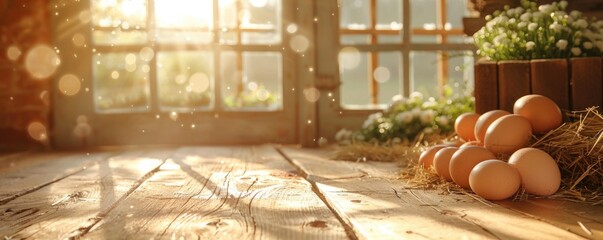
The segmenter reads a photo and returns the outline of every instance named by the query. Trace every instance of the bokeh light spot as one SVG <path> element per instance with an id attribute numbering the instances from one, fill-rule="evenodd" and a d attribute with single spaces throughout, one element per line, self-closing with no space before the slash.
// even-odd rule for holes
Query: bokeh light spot
<path id="1" fill-rule="evenodd" d="M 205 73 L 199 72 L 197 72 L 190 77 L 189 82 L 189 87 L 190 85 L 192 91 L 196 93 L 201 93 L 206 91 L 210 88 L 209 87 L 210 82 L 208 77 Z"/>
<path id="2" fill-rule="evenodd" d="M 310 102 L 315 102 L 319 100 L 320 96 L 320 91 L 317 89 L 313 87 L 305 89 L 304 88 L 303 94 L 304 92 L 305 99 Z"/>
<path id="3" fill-rule="evenodd" d="M 308 49 L 310 44 L 309 40 L 305 36 L 301 35 L 296 35 L 292 37 L 290 41 L 290 47 L 296 52 L 301 53 L 299 52 L 304 52 Z"/>
<path id="4" fill-rule="evenodd" d="M 78 77 L 72 74 L 67 74 L 63 76 L 62 76 L 59 81 L 58 86 L 60 92 L 65 95 L 70 96 L 76 95 L 80 90 L 81 88 L 81 83 Z"/>
<path id="5" fill-rule="evenodd" d="M 72 41 L 75 46 L 80 47 L 86 44 L 86 40 L 84 36 L 82 34 L 78 33 L 77 33 L 73 35 L 72 40 Z"/>
<path id="6" fill-rule="evenodd" d="M 155 54 L 153 49 L 149 47 L 145 47 L 140 50 L 139 55 L 140 59 L 143 61 L 149 62 L 150 61 L 153 59 L 154 55 Z"/>
<path id="7" fill-rule="evenodd" d="M 25 58 L 25 66 L 26 70 L 30 73 L 32 77 L 39 79 L 44 79 L 49 77 L 54 74 L 56 70 L 60 64 L 60 59 L 56 52 L 49 47 L 45 45 L 37 45 L 28 51 Z"/>
<path id="8" fill-rule="evenodd" d="M 292 34 L 297 32 L 298 31 L 298 27 L 297 24 L 293 23 L 292 23 L 288 25 L 286 29 L 288 33 Z"/>
<path id="9" fill-rule="evenodd" d="M 7 50 L 7 56 L 9 60 L 13 61 L 17 61 L 21 55 L 22 53 L 20 49 L 18 47 L 14 46 L 9 46 Z"/>
<path id="10" fill-rule="evenodd" d="M 388 68 L 384 67 L 378 67 L 374 70 L 373 75 L 374 79 L 378 82 L 380 83 L 384 83 L 390 80 L 391 74 Z"/>
<path id="11" fill-rule="evenodd" d="M 44 124 L 43 124 L 39 122 L 33 122 L 28 125 L 27 130 L 30 137 L 35 140 L 42 142 L 46 141 L 48 136 L 47 134 L 47 130 Z"/>
<path id="12" fill-rule="evenodd" d="M 340 51 L 339 56 L 339 62 L 340 66 L 343 70 L 348 69 L 346 70 L 357 68 L 360 63 L 361 58 L 360 53 L 357 48 L 351 47 L 345 47 Z"/>

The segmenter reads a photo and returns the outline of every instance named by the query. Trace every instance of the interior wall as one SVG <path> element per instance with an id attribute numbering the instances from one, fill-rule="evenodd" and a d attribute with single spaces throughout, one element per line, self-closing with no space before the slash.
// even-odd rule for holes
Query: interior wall
<path id="1" fill-rule="evenodd" d="M 50 46 L 51 39 L 50 28 L 50 13 L 48 0 L 0 0 L 0 151 L 33 148 L 44 146 L 43 142 L 36 141 L 29 136 L 28 129 L 31 123 L 41 123 L 30 126 L 30 133 L 41 139 L 47 138 L 47 128 L 51 125 L 49 121 L 50 105 L 50 79 L 35 79 L 27 71 L 24 63 L 25 57 L 30 49 L 40 44 Z"/>

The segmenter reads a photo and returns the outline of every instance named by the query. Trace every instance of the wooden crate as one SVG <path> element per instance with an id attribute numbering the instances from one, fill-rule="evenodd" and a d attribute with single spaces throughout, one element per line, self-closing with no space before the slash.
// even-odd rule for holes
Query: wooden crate
<path id="1" fill-rule="evenodd" d="M 513 104 L 521 96 L 529 94 L 538 94 L 546 96 L 555 101 L 562 110 L 583 110 L 588 107 L 603 105 L 603 65 L 601 57 L 590 57 L 588 58 L 556 59 L 543 59 L 527 61 L 502 61 L 498 62 L 486 61 L 478 61 L 475 66 L 475 86 L 476 112 L 481 113 L 496 109 L 501 109 L 512 112 Z"/>

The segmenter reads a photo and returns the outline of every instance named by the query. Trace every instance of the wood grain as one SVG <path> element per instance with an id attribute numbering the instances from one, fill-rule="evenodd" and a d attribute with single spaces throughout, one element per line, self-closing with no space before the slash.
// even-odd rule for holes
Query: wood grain
<path id="1" fill-rule="evenodd" d="M 0 236 L 11 238 L 55 239 L 69 237 L 72 232 L 80 229 L 84 229 L 97 220 L 102 213 L 111 209 L 121 197 L 125 195 L 139 180 L 161 164 L 164 157 L 172 153 L 164 151 L 132 151 L 98 162 L 84 170 L 52 184 L 0 206 Z"/>
<path id="2" fill-rule="evenodd" d="M 271 146 L 260 147 L 203 147 L 185 148 L 164 164 L 158 172 L 104 218 L 99 226 L 84 237 L 89 238 L 123 238 L 216 239 L 345 239 L 346 235 L 343 228 L 333 214 L 312 191 L 311 185 L 298 175 L 293 167 L 278 154 Z"/>
<path id="3" fill-rule="evenodd" d="M 481 114 L 493 110 L 498 109 L 499 105 L 498 104 L 499 99 L 498 92 L 498 67 L 496 62 L 490 61 L 478 61 L 474 67 L 474 86 L 475 108 L 475 112 Z"/>
<path id="4" fill-rule="evenodd" d="M 567 59 L 537 59 L 530 62 L 531 88 L 533 94 L 539 94 L 547 97 L 554 101 L 562 110 L 570 110 L 569 83 L 569 68 Z"/>
<path id="5" fill-rule="evenodd" d="M 38 154 L 30 157 L 25 160 L 17 162 L 3 171 L 10 171 L 0 175 L 0 182 L 3 186 L 0 190 L 0 205 L 5 204 L 9 201 L 29 193 L 84 170 L 88 166 L 109 156 L 114 153 L 102 152 L 96 153 L 54 153 Z"/>
<path id="6" fill-rule="evenodd" d="M 514 104 L 517 99 L 532 92 L 530 78 L 530 61 L 499 61 L 498 64 L 498 105 L 501 110 L 504 110 L 512 113 Z"/>
<path id="7" fill-rule="evenodd" d="M 582 58 L 574 58 L 570 59 L 571 73 L 571 77 L 572 109 L 578 111 L 583 110 L 589 107 L 598 106 L 603 106 L 603 83 L 602 85 L 603 77 L 603 69 L 601 57 L 586 57 Z"/>
<path id="8" fill-rule="evenodd" d="M 356 169 L 365 175 L 358 178 L 348 178 L 329 175 L 321 176 L 328 168 L 330 172 L 344 172 L 344 176 L 352 174 L 345 162 L 322 159 L 320 151 L 315 152 L 283 147 L 282 151 L 307 174 L 307 179 L 313 181 L 332 207 L 350 224 L 359 238 L 373 239 L 394 238 L 404 237 L 422 239 L 457 239 L 461 238 L 521 239 L 536 237 L 543 239 L 575 239 L 580 237 L 557 226 L 483 200 L 479 201 L 470 195 L 464 194 L 447 194 L 440 191 L 414 189 L 391 172 L 399 168 L 393 163 L 381 163 L 371 166 L 365 163 L 352 163 L 365 167 Z"/>

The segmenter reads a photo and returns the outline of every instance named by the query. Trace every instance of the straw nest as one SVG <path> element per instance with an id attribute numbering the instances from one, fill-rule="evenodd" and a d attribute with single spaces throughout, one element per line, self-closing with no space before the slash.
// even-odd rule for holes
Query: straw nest
<path id="1" fill-rule="evenodd" d="M 555 198 L 599 204 L 603 204 L 603 116 L 594 107 L 585 110 L 567 113 L 569 120 L 557 129 L 551 131 L 543 136 L 534 136 L 532 147 L 541 149 L 549 153 L 558 163 L 562 176 L 562 185 L 558 193 L 548 198 Z M 429 141 L 421 139 L 411 145 L 389 144 L 384 145 L 364 143 L 357 143 L 341 147 L 336 150 L 333 158 L 338 160 L 359 161 L 394 161 L 400 163 L 402 177 L 412 184 L 418 187 L 444 190 L 448 192 L 454 192 L 463 191 L 460 187 L 439 178 L 432 169 L 424 169 L 417 165 L 419 154 L 430 146 L 457 139 L 446 137 L 436 139 L 432 137 Z M 523 199 L 530 197 L 524 191 L 520 190 L 514 199 Z"/>

